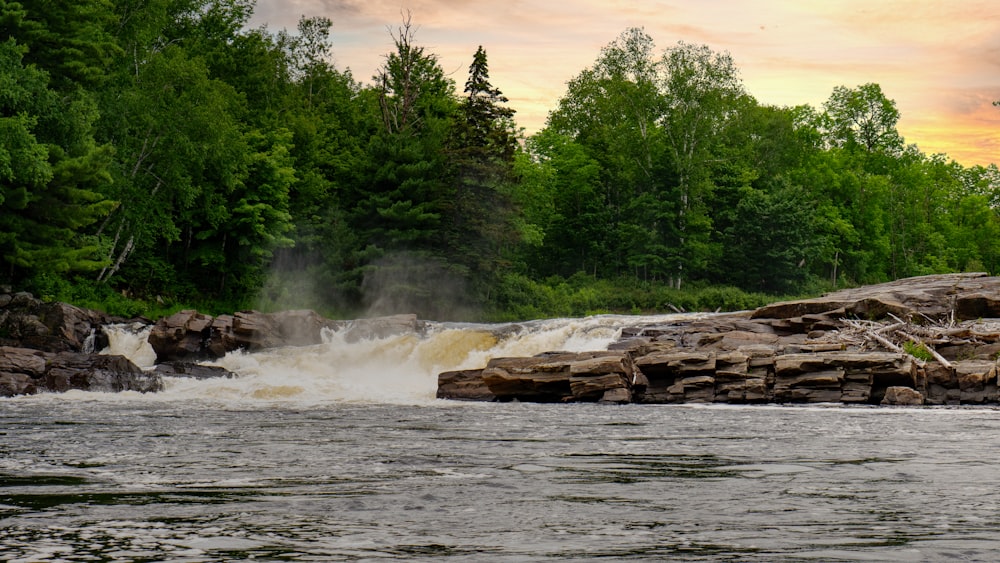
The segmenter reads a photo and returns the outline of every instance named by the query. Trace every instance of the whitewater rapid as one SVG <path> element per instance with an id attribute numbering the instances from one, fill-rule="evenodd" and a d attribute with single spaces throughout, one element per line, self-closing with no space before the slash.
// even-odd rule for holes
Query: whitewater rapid
<path id="1" fill-rule="evenodd" d="M 357 340 L 350 338 L 350 326 L 334 331 L 325 329 L 321 344 L 301 347 L 285 347 L 250 353 L 239 350 L 206 365 L 220 366 L 236 374 L 235 378 L 200 379 L 164 377 L 165 391 L 144 398 L 159 401 L 192 400 L 245 406 L 284 403 L 314 406 L 340 402 L 361 403 L 426 404 L 436 401 L 437 375 L 445 371 L 484 368 L 491 358 L 532 356 L 547 351 L 580 351 L 602 350 L 617 339 L 623 327 L 669 323 L 691 315 L 630 316 L 602 315 L 582 318 L 555 319 L 506 324 L 465 324 L 428 322 L 421 333 L 405 333 L 382 338 Z M 147 341 L 149 329 L 118 325 L 106 328 L 111 345 L 100 353 L 124 355 L 141 367 L 149 369 L 155 364 L 155 354 Z"/>

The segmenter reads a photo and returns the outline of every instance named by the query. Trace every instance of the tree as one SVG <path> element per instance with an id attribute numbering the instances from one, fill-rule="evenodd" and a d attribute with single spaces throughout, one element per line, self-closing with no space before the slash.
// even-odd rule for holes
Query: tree
<path id="1" fill-rule="evenodd" d="M 706 253 L 711 230 L 711 222 L 705 202 L 712 187 L 708 166 L 716 157 L 721 131 L 725 129 L 739 99 L 745 96 L 733 59 L 728 53 L 716 53 L 706 46 L 681 43 L 665 52 L 663 57 L 661 87 L 665 100 L 665 110 L 660 122 L 671 163 L 677 177 L 676 245 L 678 252 L 672 263 L 674 284 L 679 288 L 684 278 L 695 273 L 704 267 L 709 257 Z"/>
<path id="2" fill-rule="evenodd" d="M 122 203 L 100 234 L 105 240 L 110 266 L 99 275 L 99 281 L 109 281 L 135 252 L 152 253 L 160 264 L 155 270 L 182 270 L 185 259 L 181 258 L 180 269 L 161 261 L 169 256 L 164 249 L 181 240 L 187 248 L 203 224 L 210 224 L 226 213 L 224 193 L 239 183 L 240 166 L 247 150 L 236 115 L 238 99 L 231 87 L 211 77 L 202 60 L 191 56 L 178 45 L 169 45 L 152 55 L 122 87 L 114 97 L 106 100 L 104 132 L 115 146 L 118 157 L 117 176 L 112 195 Z"/>
<path id="3" fill-rule="evenodd" d="M 783 183 L 768 190 L 746 189 L 735 210 L 735 219 L 727 231 L 726 255 L 733 281 L 741 288 L 777 294 L 796 291 L 808 277 L 807 262 L 814 254 L 814 247 L 817 243 L 814 214 L 808 203 L 808 196 L 802 189 Z"/>
<path id="4" fill-rule="evenodd" d="M 388 54 L 382 66 L 373 78 L 378 92 L 385 133 L 404 134 L 420 132 L 434 127 L 441 118 L 449 116 L 453 110 L 453 84 L 445 75 L 439 64 L 435 55 L 425 53 L 424 48 L 414 45 L 415 29 L 408 14 L 399 29 L 392 34 L 395 51 Z"/>
<path id="5" fill-rule="evenodd" d="M 896 128 L 900 115 L 893 100 L 886 98 L 878 84 L 869 83 L 852 90 L 843 86 L 837 86 L 824 106 L 826 113 L 825 125 L 828 144 L 832 146 L 850 149 L 858 147 L 870 153 L 879 151 L 895 153 L 902 149 L 903 141 Z"/>
<path id="6" fill-rule="evenodd" d="M 541 236 L 528 251 L 528 263 L 539 276 L 560 275 L 567 277 L 577 272 L 608 273 L 605 269 L 613 260 L 616 251 L 606 228 L 611 222 L 611 212 L 603 195 L 600 163 L 589 155 L 585 147 L 571 138 L 547 128 L 528 140 L 529 153 L 535 161 L 533 165 L 536 177 L 519 192 L 519 200 L 527 214 L 526 218 Z"/>
<path id="7" fill-rule="evenodd" d="M 454 171 L 454 195 L 445 215 L 446 246 L 452 262 L 465 268 L 471 281 L 480 286 L 485 294 L 505 262 L 505 250 L 511 248 L 517 241 L 518 230 L 514 227 L 514 210 L 512 196 L 514 161 L 517 144 L 513 121 L 514 110 L 503 105 L 508 101 L 501 91 L 490 83 L 486 51 L 480 45 L 473 57 L 464 91 L 465 95 L 457 111 L 463 118 L 454 124 L 449 145 L 449 165 Z"/>
<path id="8" fill-rule="evenodd" d="M 511 161 L 517 146 L 516 134 L 513 122 L 514 110 L 504 105 L 509 101 L 500 90 L 490 83 L 486 51 L 479 45 L 469 68 L 469 75 L 464 88 L 465 97 L 461 109 L 465 119 L 464 126 L 461 130 L 460 145 L 467 149 L 479 149 L 507 162 Z"/>
<path id="9" fill-rule="evenodd" d="M 612 276 L 621 274 L 624 268 L 649 274 L 655 277 L 668 274 L 657 257 L 665 248 L 665 239 L 670 237 L 671 221 L 662 221 L 672 207 L 668 192 L 672 174 L 664 168 L 662 135 L 657 123 L 663 112 L 663 95 L 658 89 L 659 63 L 653 53 L 655 46 L 651 37 L 639 28 L 629 28 L 603 49 L 595 64 L 571 80 L 558 108 L 550 115 L 548 126 L 555 133 L 571 137 L 599 166 L 599 189 L 583 191 L 596 199 L 582 205 L 605 208 L 605 212 L 590 217 L 600 217 L 607 223 L 593 226 L 600 234 L 598 240 L 585 243 L 602 248 L 620 248 L 621 252 L 607 253 L 599 258 L 595 256 L 594 270 Z"/>
<path id="10" fill-rule="evenodd" d="M 11 38 L 0 44 L 0 211 L 0 257 L 7 267 L 0 276 L 9 281 L 21 282 L 38 275 L 61 275 L 91 271 L 101 265 L 95 242 L 86 230 L 109 212 L 115 204 L 100 194 L 110 182 L 110 150 L 95 143 L 91 130 L 96 115 L 88 97 L 66 96 L 50 88 L 47 73 L 34 66 L 22 63 L 26 49 Z"/>
<path id="11" fill-rule="evenodd" d="M 406 284 L 403 277 L 382 275 L 383 271 L 392 271 L 397 257 L 407 264 L 422 262 L 432 271 L 462 277 L 466 272 L 451 269 L 445 229 L 449 210 L 455 198 L 453 169 L 448 160 L 448 142 L 457 113 L 454 83 L 446 77 L 435 56 L 414 44 L 415 31 L 408 16 L 392 37 L 395 49 L 388 54 L 374 77 L 379 123 L 377 129 L 368 140 L 366 160 L 368 168 L 362 172 L 363 178 L 344 194 L 344 205 L 350 226 L 364 246 L 354 254 L 355 271 L 360 278 L 394 280 L 399 283 L 389 286 L 362 282 L 360 287 L 381 288 L 395 295 L 394 303 L 409 302 L 420 312 L 439 313 L 446 309 L 435 302 L 450 297 L 439 293 L 446 284 L 429 277 L 416 284 Z M 369 293 L 369 302 L 379 301 Z"/>
<path id="12" fill-rule="evenodd" d="M 62 92 L 78 87 L 89 88 L 103 84 L 113 59 L 121 52 L 109 30 L 114 26 L 116 18 L 111 0 L 90 0 L 83 2 L 68 0 L 0 0 L 0 36 L 13 38 L 29 49 L 24 55 L 24 63 L 43 69 L 48 73 L 51 87 Z"/>

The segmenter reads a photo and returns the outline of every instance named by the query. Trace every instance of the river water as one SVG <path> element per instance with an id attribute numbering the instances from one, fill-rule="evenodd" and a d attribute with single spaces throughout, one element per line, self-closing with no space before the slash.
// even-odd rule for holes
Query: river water
<path id="1" fill-rule="evenodd" d="M 711 561 L 992 561 L 1000 551 L 1000 476 L 995 459 L 1000 447 L 1000 412 L 992 409 L 744 406 L 559 405 L 468 403 L 433 400 L 437 370 L 471 366 L 492 355 L 536 353 L 548 349 L 596 349 L 608 344 L 624 321 L 610 317 L 534 324 L 500 332 L 479 327 L 440 327 L 428 334 L 349 343 L 332 333 L 321 346 L 228 356 L 219 363 L 239 373 L 238 378 L 207 381 L 169 379 L 162 394 L 71 393 L 0 400 L 0 561 L 288 561 L 383 560 L 528 561 L 574 559 Z M 139 338 L 125 335 L 113 347 L 141 361 L 151 361 Z"/>

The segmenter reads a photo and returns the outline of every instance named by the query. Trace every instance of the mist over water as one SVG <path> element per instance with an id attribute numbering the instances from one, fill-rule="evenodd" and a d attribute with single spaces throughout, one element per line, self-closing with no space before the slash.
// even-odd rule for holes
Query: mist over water
<path id="1" fill-rule="evenodd" d="M 449 320 L 481 318 L 481 309 L 470 295 L 466 277 L 455 271 L 446 261 L 414 252 L 392 252 L 373 260 L 365 266 L 362 280 L 358 288 L 345 294 L 336 289 L 338 281 L 323 265 L 323 260 L 317 255 L 294 248 L 276 252 L 263 287 L 257 296 L 255 308 L 266 311 L 308 309 L 323 311 L 335 310 L 353 317 L 366 318 L 412 313 L 426 319 Z"/>

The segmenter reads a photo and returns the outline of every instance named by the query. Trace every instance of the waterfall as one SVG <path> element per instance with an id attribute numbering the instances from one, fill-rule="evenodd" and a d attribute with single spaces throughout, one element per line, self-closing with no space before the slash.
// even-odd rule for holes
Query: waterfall
<path id="1" fill-rule="evenodd" d="M 437 375 L 445 371 L 482 368 L 494 357 L 530 356 L 549 351 L 577 351 L 602 350 L 617 339 L 623 327 L 673 322 L 683 315 L 667 315 L 648 317 L 603 315 L 583 318 L 556 319 L 504 324 L 429 323 L 422 333 L 403 333 L 382 338 L 362 339 L 349 338 L 349 329 L 325 330 L 321 345 L 277 348 L 254 352 L 235 351 L 209 364 L 217 365 L 237 374 L 238 378 L 201 380 L 166 377 L 166 390 L 158 394 L 155 400 L 200 400 L 244 404 L 292 403 L 310 405 L 342 402 L 424 404 L 436 401 Z M 106 328 L 111 345 L 102 352 L 125 355 L 142 367 L 152 367 L 155 362 L 155 353 L 146 341 L 150 329 L 119 325 Z"/>
<path id="2" fill-rule="evenodd" d="M 109 346 L 99 352 L 102 354 L 122 355 L 128 358 L 139 367 L 150 368 L 155 365 L 156 355 L 147 339 L 152 327 L 141 323 L 106 325 L 103 329 L 108 338 Z"/>
<path id="3" fill-rule="evenodd" d="M 95 350 L 96 332 L 96 328 L 92 328 L 82 344 L 82 352 L 88 354 L 92 354 Z"/>

